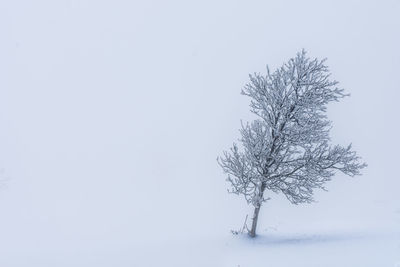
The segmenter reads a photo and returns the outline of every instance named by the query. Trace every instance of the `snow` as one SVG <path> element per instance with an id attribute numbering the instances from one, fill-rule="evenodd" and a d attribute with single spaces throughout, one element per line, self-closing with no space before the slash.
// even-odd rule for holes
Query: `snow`
<path id="1" fill-rule="evenodd" d="M 0 262 L 2 266 L 140 266 L 239 266 L 243 267 L 250 266 L 346 266 L 392 266 L 397 267 L 399 263 L 400 247 L 400 234 L 384 232 L 349 232 L 334 232 L 330 233 L 324 232 L 294 233 L 264 233 L 255 239 L 251 239 L 246 236 L 222 236 L 218 238 L 204 239 L 194 239 L 182 241 L 155 242 L 150 244 L 132 244 L 114 247 L 110 244 L 106 247 L 96 247 L 95 243 L 89 246 L 77 245 L 66 251 L 60 251 L 49 249 L 18 252 L 3 254 Z"/>
<path id="2" fill-rule="evenodd" d="M 232 258 L 227 261 L 225 266 L 232 266 L 236 263 L 241 266 L 265 266 L 269 262 L 276 266 L 397 266 L 399 255 L 399 249 L 398 234 L 396 237 L 383 235 L 342 233 L 325 234 L 278 235 L 270 237 L 263 236 L 248 248 L 248 243 L 245 244 L 246 250 L 238 248 L 232 249 Z"/>
<path id="3" fill-rule="evenodd" d="M 398 91 L 400 7 L 399 1 L 300 1 L 198 1 L 75 1 L 18 1 L 0 1 L 0 194 L 0 266 L 10 267 L 85 266 L 252 266 L 398 266 L 400 259 L 400 206 L 398 160 L 400 128 L 398 124 Z M 311 57 L 326 58 L 332 75 L 351 96 L 328 107 L 328 118 L 333 121 L 332 142 L 342 144 L 353 143 L 353 147 L 368 164 L 362 176 L 353 178 L 337 175 L 327 186 L 328 192 L 315 192 L 317 203 L 293 206 L 281 195 L 266 195 L 271 198 L 260 211 L 258 239 L 230 235 L 230 230 L 241 229 L 246 214 L 253 212 L 244 199 L 226 192 L 228 185 L 215 158 L 239 137 L 240 120 L 251 119 L 247 99 L 239 94 L 250 73 L 264 72 L 266 63 L 273 69 L 294 55 L 304 47 Z"/>

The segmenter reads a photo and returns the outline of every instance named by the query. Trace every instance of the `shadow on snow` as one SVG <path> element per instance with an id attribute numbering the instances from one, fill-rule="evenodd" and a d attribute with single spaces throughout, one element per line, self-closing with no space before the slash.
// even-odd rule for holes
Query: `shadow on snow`
<path id="1" fill-rule="evenodd" d="M 242 235 L 241 239 L 246 240 L 258 245 L 269 245 L 273 246 L 280 245 L 299 245 L 327 243 L 340 242 L 353 241 L 366 239 L 371 238 L 375 235 L 368 233 L 340 233 L 318 234 L 281 234 L 271 233 L 269 234 L 263 234 L 259 235 L 255 238 L 251 238 L 247 235 Z"/>

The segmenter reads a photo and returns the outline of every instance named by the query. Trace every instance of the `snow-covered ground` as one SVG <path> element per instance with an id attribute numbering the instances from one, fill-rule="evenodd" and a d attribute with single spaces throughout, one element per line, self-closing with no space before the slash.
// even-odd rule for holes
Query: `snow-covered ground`
<path id="1" fill-rule="evenodd" d="M 324 266 L 331 267 L 342 266 L 346 267 L 361 266 L 371 267 L 382 266 L 398 267 L 400 263 L 400 233 L 383 230 L 374 232 L 348 231 L 285 233 L 279 231 L 272 233 L 264 233 L 255 239 L 250 239 L 246 236 L 222 236 L 218 238 L 200 239 L 193 239 L 181 241 L 161 241 L 134 243 L 121 245 L 110 243 L 100 246 L 96 242 L 83 244 L 78 243 L 63 250 L 54 249 L 49 243 L 47 248 L 41 250 L 36 248 L 26 251 L 21 250 L 10 252 L 3 248 L 0 262 L 1 266 L 83 266 L 199 266 L 214 266 L 233 267 L 284 266 L 307 266 L 315 267 Z"/>
<path id="2" fill-rule="evenodd" d="M 279 266 L 357 266 L 400 267 L 400 207 L 398 159 L 400 129 L 398 116 L 400 55 L 400 1 L 142 1 L 42 0 L 34 1 L 16 0 L 0 2 L 0 267 L 117 266 L 228 266 L 232 267 Z M 338 174 L 327 186 L 328 192 L 316 192 L 317 203 L 293 206 L 282 196 L 272 194 L 260 213 L 258 237 L 254 240 L 230 234 L 230 230 L 241 229 L 246 215 L 252 212 L 242 198 L 228 194 L 224 175 L 216 162 L 216 157 L 239 137 L 240 120 L 251 119 L 247 99 L 239 94 L 251 72 L 264 72 L 266 63 L 274 69 L 304 47 L 311 57 L 326 58 L 333 77 L 352 96 L 329 106 L 328 115 L 333 122 L 332 141 L 343 145 L 350 144 L 369 165 L 360 177 L 350 178 Z"/>
<path id="3" fill-rule="evenodd" d="M 195 241 L 171 243 L 139 247 L 133 247 L 134 253 L 129 255 L 128 251 L 132 252 L 132 247 L 126 251 L 102 254 L 101 260 L 94 254 L 92 259 L 84 264 L 100 266 L 108 266 L 113 264 L 112 259 L 118 259 L 118 266 L 200 266 L 246 267 L 271 266 L 310 266 L 314 267 L 325 266 L 342 266 L 346 267 L 361 266 L 390 266 L 397 267 L 400 263 L 400 235 L 392 233 L 368 233 L 338 232 L 330 234 L 326 233 L 290 234 L 273 234 L 260 236 L 254 240 L 249 240 L 247 236 L 233 238 L 229 236 L 224 238 Z M 70 266 L 71 262 L 64 265 L 60 266 Z"/>

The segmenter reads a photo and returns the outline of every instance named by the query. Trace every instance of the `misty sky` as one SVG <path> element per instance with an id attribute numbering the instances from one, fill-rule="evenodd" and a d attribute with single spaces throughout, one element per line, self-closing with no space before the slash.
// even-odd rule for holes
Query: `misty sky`
<path id="1" fill-rule="evenodd" d="M 281 196 L 271 201 L 269 211 L 285 218 L 294 218 L 297 224 L 305 223 L 310 216 L 356 220 L 360 218 L 378 218 L 386 222 L 396 211 L 400 212 L 398 157 L 400 146 L 399 135 L 400 5 L 399 1 L 76 1 L 13 1 L 0 1 L 0 190 L 0 258 L 0 262 L 6 262 L 23 251 L 28 259 L 36 253 L 118 249 L 136 242 L 223 233 L 241 225 L 248 208 L 243 199 L 226 194 L 227 182 L 216 161 L 217 156 L 239 138 L 240 120 L 252 119 L 246 97 L 240 95 L 240 90 L 248 80 L 248 73 L 264 72 L 267 63 L 273 70 L 305 47 L 311 57 L 326 58 L 333 76 L 351 96 L 329 106 L 329 117 L 333 120 L 332 141 L 344 145 L 352 142 L 355 149 L 369 165 L 362 177 L 349 178 L 339 175 L 327 186 L 330 192 L 317 193 L 318 204 L 293 209 Z M 261 223 L 268 224 L 268 215 L 261 215 Z"/>

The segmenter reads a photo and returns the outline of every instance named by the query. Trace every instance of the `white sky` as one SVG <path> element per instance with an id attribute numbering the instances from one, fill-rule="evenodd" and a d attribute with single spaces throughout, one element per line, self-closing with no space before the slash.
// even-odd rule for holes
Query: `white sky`
<path id="1" fill-rule="evenodd" d="M 274 69 L 305 47 L 311 57 L 327 58 L 334 77 L 352 96 L 329 108 L 330 118 L 334 121 L 333 140 L 342 144 L 353 143 L 354 147 L 369 165 L 361 178 L 345 179 L 340 175 L 328 187 L 330 193 L 317 193 L 319 203 L 304 207 L 292 207 L 280 197 L 271 201 L 261 215 L 261 224 L 268 225 L 269 217 L 279 217 L 288 224 L 306 224 L 309 219 L 337 218 L 344 221 L 378 217 L 386 223 L 400 207 L 398 163 L 399 131 L 400 1 L 394 1 L 66 1 L 0 1 L 0 167 L 3 186 L 0 190 L 0 252 L 0 263 L 10 261 L 15 253 L 24 252 L 28 255 L 53 251 L 69 253 L 76 251 L 118 249 L 132 243 L 221 233 L 240 226 L 248 209 L 242 199 L 226 194 L 225 177 L 216 162 L 216 157 L 239 137 L 240 119 L 250 119 L 248 100 L 239 93 L 251 72 L 264 72 L 267 63 Z"/>

